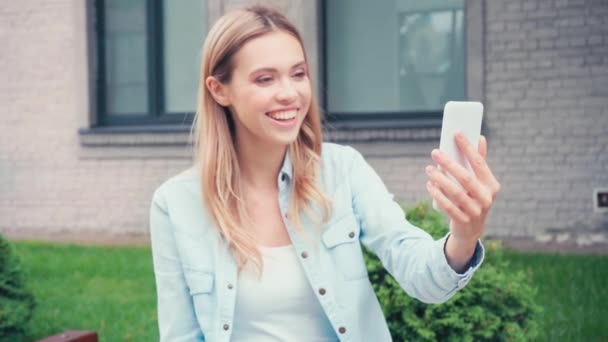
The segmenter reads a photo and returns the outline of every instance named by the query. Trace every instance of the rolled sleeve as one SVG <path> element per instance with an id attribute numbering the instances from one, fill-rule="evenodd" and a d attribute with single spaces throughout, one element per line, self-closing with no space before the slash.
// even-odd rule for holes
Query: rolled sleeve
<path id="1" fill-rule="evenodd" d="M 466 286 L 475 272 L 481 265 L 484 259 L 485 254 L 485 250 L 481 241 L 478 241 L 475 250 L 467 268 L 463 273 L 456 273 L 448 263 L 445 251 L 445 245 L 450 234 L 448 232 L 443 238 L 436 240 L 433 253 L 434 254 L 430 261 L 433 265 L 430 267 L 437 270 L 435 279 L 440 287 L 447 288 L 451 288 L 454 290 L 459 290 Z"/>

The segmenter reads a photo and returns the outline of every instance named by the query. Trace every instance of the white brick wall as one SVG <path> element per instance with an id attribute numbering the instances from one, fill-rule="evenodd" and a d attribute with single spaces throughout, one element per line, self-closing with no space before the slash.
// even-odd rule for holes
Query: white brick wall
<path id="1" fill-rule="evenodd" d="M 493 213 L 491 229 L 499 234 L 528 235 L 552 228 L 579 229 L 606 228 L 606 216 L 594 215 L 592 205 L 592 188 L 608 185 L 608 1 L 569 1 L 532 0 L 528 1 L 486 1 L 486 101 L 488 133 L 492 141 L 491 154 L 495 170 L 504 187 Z"/>
<path id="2" fill-rule="evenodd" d="M 164 179 L 188 164 L 186 159 L 92 159 L 82 158 L 78 130 L 89 113 L 79 105 L 82 101 L 76 96 L 86 84 L 76 82 L 79 74 L 85 71 L 87 66 L 76 59 L 83 51 L 75 51 L 75 47 L 80 46 L 76 40 L 85 28 L 75 25 L 75 11 L 84 11 L 83 1 L 56 0 L 52 1 L 4 1 L 0 3 L 0 74 L 2 79 L 0 90 L 0 231 L 29 231 L 35 234 L 50 235 L 59 232 L 83 232 L 140 233 L 146 231 L 149 201 L 153 190 Z"/>
<path id="3" fill-rule="evenodd" d="M 485 114 L 490 162 L 504 188 L 491 215 L 488 230 L 493 235 L 535 235 L 549 228 L 591 229 L 608 226 L 606 215 L 593 214 L 591 196 L 593 188 L 608 185 L 608 1 L 495 0 L 485 2 Z M 61 232 L 85 234 L 146 234 L 150 197 L 157 184 L 190 164 L 182 147 L 82 147 L 78 130 L 88 122 L 87 71 L 85 28 L 82 19 L 85 1 L 56 0 L 52 1 L 0 1 L 0 149 L 0 231 L 25 232 L 47 236 Z M 426 198 L 424 167 L 430 161 L 429 152 L 438 142 L 356 144 L 383 178 L 390 190 L 407 203 Z M 309 16 L 304 22 L 315 22 Z"/>

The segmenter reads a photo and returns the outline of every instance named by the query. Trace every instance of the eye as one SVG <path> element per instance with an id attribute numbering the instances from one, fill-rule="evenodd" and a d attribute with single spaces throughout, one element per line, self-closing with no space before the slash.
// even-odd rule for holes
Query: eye
<path id="1" fill-rule="evenodd" d="M 270 83 L 273 79 L 272 77 L 268 76 L 261 76 L 256 79 L 255 82 L 259 84 L 266 84 Z"/>
<path id="2" fill-rule="evenodd" d="M 296 78 L 301 79 L 305 77 L 306 77 L 306 72 L 304 71 L 300 71 L 296 73 L 293 76 Z"/>

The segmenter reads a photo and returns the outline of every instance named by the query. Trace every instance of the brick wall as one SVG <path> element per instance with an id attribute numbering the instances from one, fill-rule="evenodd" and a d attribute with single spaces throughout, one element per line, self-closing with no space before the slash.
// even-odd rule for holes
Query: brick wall
<path id="1" fill-rule="evenodd" d="M 35 236 L 51 236 L 60 232 L 103 233 L 141 233 L 146 231 L 149 201 L 155 186 L 168 176 L 187 166 L 187 159 L 153 158 L 141 158 L 145 151 L 132 149 L 129 158 L 113 157 L 90 158 L 80 147 L 78 130 L 89 113 L 78 96 L 87 85 L 79 81 L 79 75 L 86 72 L 87 65 L 79 59 L 84 51 L 75 51 L 84 28 L 75 23 L 84 10 L 83 1 L 52 1 L 4 1 L 0 3 L 0 76 L 0 220 L 0 231 L 19 233 L 29 232 Z"/>
<path id="2" fill-rule="evenodd" d="M 571 1 L 531 0 L 527 1 L 486 1 L 485 69 L 487 122 L 495 170 L 503 185 L 503 192 L 496 206 L 492 222 L 499 234 L 526 235 L 537 234 L 546 229 L 589 229 L 607 227 L 606 215 L 593 214 L 592 191 L 594 187 L 608 187 L 608 1 L 598 0 Z"/>

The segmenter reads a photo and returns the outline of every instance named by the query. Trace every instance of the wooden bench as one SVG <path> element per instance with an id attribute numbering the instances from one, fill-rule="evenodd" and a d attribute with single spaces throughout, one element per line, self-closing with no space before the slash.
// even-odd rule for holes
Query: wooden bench
<path id="1" fill-rule="evenodd" d="M 98 334 L 94 331 L 65 331 L 65 332 L 39 340 L 39 342 L 98 342 Z"/>

